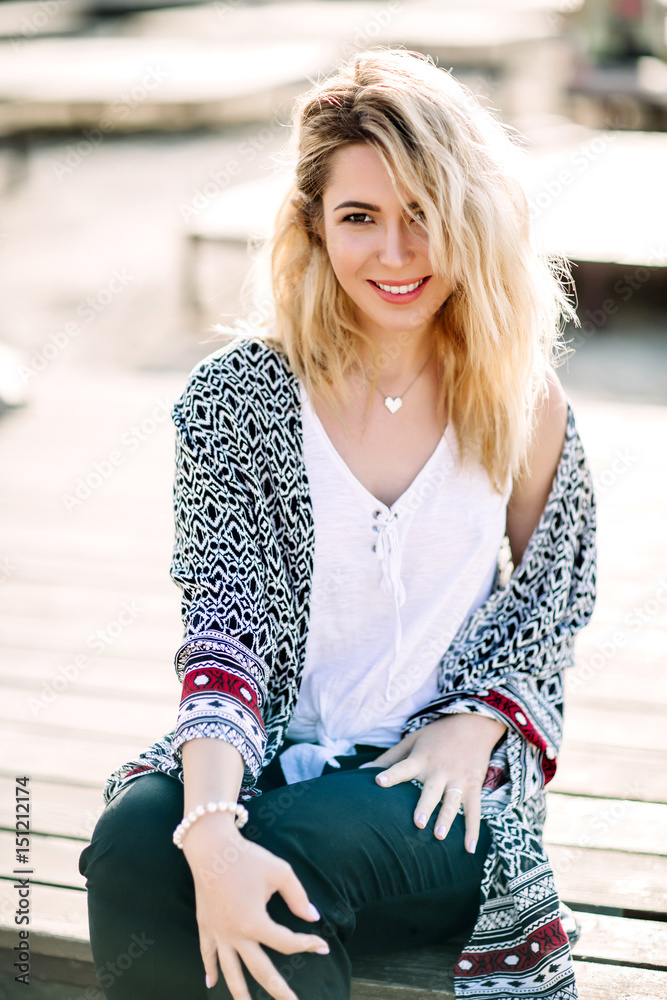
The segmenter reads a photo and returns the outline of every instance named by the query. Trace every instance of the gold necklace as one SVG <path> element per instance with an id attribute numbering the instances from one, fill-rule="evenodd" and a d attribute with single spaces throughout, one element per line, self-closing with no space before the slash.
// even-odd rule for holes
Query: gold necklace
<path id="1" fill-rule="evenodd" d="M 400 395 L 394 397 L 384 394 L 376 384 L 376 388 L 383 399 L 384 404 L 391 414 L 395 414 L 403 405 L 403 400 L 407 393 L 424 371 L 433 354 L 432 350 L 423 365 L 407 387 Z"/>

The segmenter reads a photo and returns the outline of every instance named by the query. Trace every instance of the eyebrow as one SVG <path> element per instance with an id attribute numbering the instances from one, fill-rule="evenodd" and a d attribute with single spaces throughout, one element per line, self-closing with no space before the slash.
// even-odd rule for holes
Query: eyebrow
<path id="1" fill-rule="evenodd" d="M 345 201 L 334 208 L 334 212 L 344 208 L 359 208 L 368 211 L 377 212 L 381 212 L 381 208 L 379 206 L 359 201 Z M 407 207 L 411 211 L 419 208 L 419 204 L 417 202 L 413 202 Z"/>
<path id="2" fill-rule="evenodd" d="M 344 208 L 354 207 L 363 209 L 369 211 L 380 212 L 380 206 L 374 205 L 358 201 L 346 201 L 335 207 L 334 211 Z"/>

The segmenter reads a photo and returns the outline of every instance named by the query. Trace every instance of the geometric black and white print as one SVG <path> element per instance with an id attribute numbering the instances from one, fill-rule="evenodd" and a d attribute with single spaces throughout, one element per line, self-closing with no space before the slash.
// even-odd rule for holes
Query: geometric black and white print
<path id="1" fill-rule="evenodd" d="M 175 729 L 111 775 L 104 792 L 107 802 L 138 775 L 157 769 L 182 780 L 181 744 L 190 738 L 222 737 L 240 749 L 245 765 L 240 802 L 260 794 L 255 781 L 282 746 L 299 691 L 308 628 L 314 545 L 313 513 L 303 455 L 299 384 L 283 355 L 259 339 L 242 338 L 204 360 L 194 371 L 173 413 L 177 433 L 174 496 L 176 530 L 171 576 L 181 589 L 184 642 L 174 661 L 184 689 Z M 455 969 L 455 994 L 475 1000 L 502 1000 L 511 997 L 575 1000 L 577 994 L 567 939 L 559 920 L 553 874 L 541 843 L 545 808 L 544 787 L 554 774 L 562 733 L 564 669 L 573 664 L 573 637 L 590 620 L 595 598 L 595 505 L 591 477 L 570 407 L 566 438 L 548 502 L 518 568 L 461 627 L 439 663 L 439 697 L 407 720 L 402 737 L 448 712 L 478 712 L 500 718 L 509 729 L 492 756 L 482 798 L 482 811 L 494 839 L 485 865 L 479 918 Z"/>

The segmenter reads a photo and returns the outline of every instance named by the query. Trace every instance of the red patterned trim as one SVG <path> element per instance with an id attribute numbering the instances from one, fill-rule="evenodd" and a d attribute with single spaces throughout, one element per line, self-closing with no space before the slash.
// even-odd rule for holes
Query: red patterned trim
<path id="1" fill-rule="evenodd" d="M 545 957 L 568 944 L 568 938 L 562 926 L 560 919 L 556 919 L 535 931 L 525 942 L 514 948 L 477 953 L 473 952 L 464 952 L 460 957 L 456 967 L 457 974 L 463 977 L 485 976 L 504 972 L 525 971 L 530 970 L 540 963 Z"/>
<path id="2" fill-rule="evenodd" d="M 506 773 L 502 768 L 495 766 L 490 766 L 483 784 L 483 788 L 491 790 L 495 790 L 507 783 L 508 777 Z"/>
<path id="3" fill-rule="evenodd" d="M 132 769 L 126 773 L 123 777 L 128 778 L 136 774 L 152 771 L 156 771 L 156 767 L 151 765 L 143 765 L 141 766 L 137 766 Z"/>
<path id="4" fill-rule="evenodd" d="M 219 692 L 231 697 L 238 701 L 254 715 L 262 730 L 265 731 L 263 720 L 259 709 L 256 690 L 248 681 L 235 674 L 220 668 L 206 665 L 205 667 L 193 668 L 187 672 L 184 678 L 181 698 L 181 702 L 191 696 L 203 694 L 209 695 L 215 692 Z"/>
<path id="5" fill-rule="evenodd" d="M 481 702 L 501 713 L 526 740 L 536 746 L 541 752 L 540 764 L 544 777 L 545 786 L 554 777 L 557 767 L 556 752 L 545 741 L 523 707 L 498 690 L 490 689 L 487 695 L 474 695 L 474 700 Z"/>

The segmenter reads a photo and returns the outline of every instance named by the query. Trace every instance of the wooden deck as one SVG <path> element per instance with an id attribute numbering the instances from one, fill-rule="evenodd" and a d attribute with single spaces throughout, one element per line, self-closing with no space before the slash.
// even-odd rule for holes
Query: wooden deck
<path id="1" fill-rule="evenodd" d="M 171 663 L 180 635 L 177 589 L 168 580 L 171 533 L 172 428 L 166 412 L 185 381 L 182 374 L 93 374 L 57 360 L 29 381 L 30 405 L 5 415 L 0 422 L 1 501 L 0 548 L 0 683 L 2 687 L 0 745 L 0 996 L 60 1000 L 98 997 L 87 937 L 85 889 L 76 862 L 101 810 L 101 787 L 108 772 L 172 726 L 179 692 Z M 565 746 L 551 794 L 546 839 L 562 897 L 579 911 L 584 929 L 575 953 L 581 1000 L 653 1000 L 667 996 L 667 674 L 667 523 L 664 517 L 667 408 L 593 402 L 573 400 L 599 490 L 600 598 L 593 622 L 579 640 L 578 665 L 569 677 Z M 442 949 L 356 963 L 354 1000 L 411 1000 L 451 996 L 450 956 Z M 18 939 L 13 919 L 18 897 L 13 886 L 15 777 L 29 775 L 32 813 L 32 993 L 13 982 L 12 950 Z"/>

